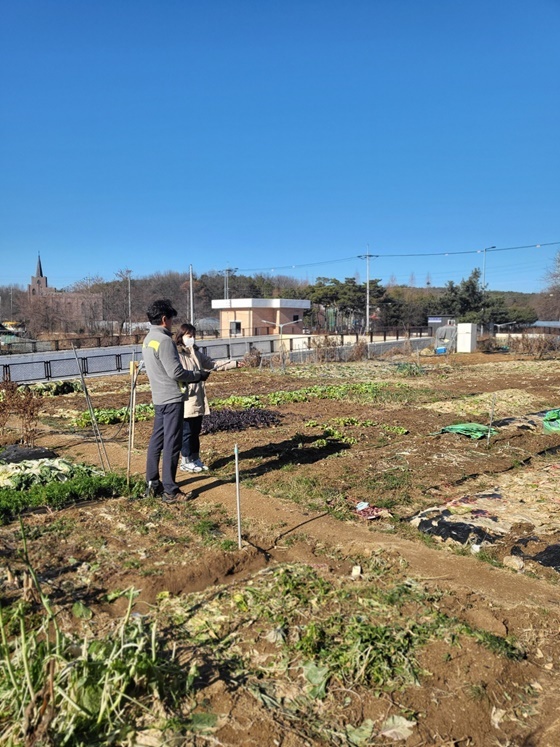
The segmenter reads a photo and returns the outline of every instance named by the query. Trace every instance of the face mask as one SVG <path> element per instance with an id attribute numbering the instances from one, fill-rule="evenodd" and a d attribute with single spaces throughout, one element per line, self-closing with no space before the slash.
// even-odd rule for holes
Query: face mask
<path id="1" fill-rule="evenodd" d="M 182 339 L 185 347 L 191 347 L 193 346 L 195 341 L 193 337 L 190 337 L 185 335 Z"/>

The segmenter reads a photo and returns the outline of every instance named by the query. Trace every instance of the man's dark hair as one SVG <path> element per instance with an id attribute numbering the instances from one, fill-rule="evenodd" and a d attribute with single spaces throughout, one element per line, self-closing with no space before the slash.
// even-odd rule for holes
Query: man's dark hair
<path id="1" fill-rule="evenodd" d="M 147 315 L 151 324 L 156 325 L 161 325 L 163 316 L 169 318 L 173 318 L 177 316 L 177 312 L 169 299 L 159 299 L 152 303 L 147 310 Z"/>

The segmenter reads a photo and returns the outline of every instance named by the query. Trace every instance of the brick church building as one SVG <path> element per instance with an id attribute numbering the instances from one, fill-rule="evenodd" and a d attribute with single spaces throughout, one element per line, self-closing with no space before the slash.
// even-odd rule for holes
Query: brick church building
<path id="1" fill-rule="evenodd" d="M 65 291 L 49 287 L 47 279 L 43 272 L 41 259 L 39 254 L 35 275 L 31 277 L 31 281 L 28 287 L 30 318 L 33 327 L 45 332 L 62 331 L 82 332 L 91 330 L 102 317 L 102 295 L 98 293 Z"/>

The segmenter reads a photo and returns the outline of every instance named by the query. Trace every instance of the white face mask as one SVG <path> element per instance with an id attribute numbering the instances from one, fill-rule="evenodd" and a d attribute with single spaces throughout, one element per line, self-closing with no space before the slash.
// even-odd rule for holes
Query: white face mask
<path id="1" fill-rule="evenodd" d="M 194 345 L 195 339 L 186 335 L 182 338 L 185 347 L 191 347 Z"/>

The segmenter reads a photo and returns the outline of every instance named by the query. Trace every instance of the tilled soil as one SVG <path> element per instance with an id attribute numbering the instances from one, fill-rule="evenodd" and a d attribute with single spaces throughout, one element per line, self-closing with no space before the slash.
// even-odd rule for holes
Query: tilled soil
<path id="1" fill-rule="evenodd" d="M 155 501 L 118 499 L 25 517 L 29 556 L 69 630 L 103 636 L 126 610 L 127 599 L 114 593 L 133 587 L 139 591 L 134 608 L 140 615 L 168 603 L 226 588 L 242 589 L 258 581 L 261 573 L 284 564 L 303 564 L 333 585 L 348 583 L 353 567 L 377 558 L 384 569 L 379 588 L 401 583 L 419 583 L 432 608 L 477 630 L 518 643 L 524 656 L 515 660 L 484 649 L 471 637 L 431 639 L 417 655 L 421 674 L 416 684 L 389 691 L 356 685 L 341 697 L 331 694 L 312 711 L 319 725 L 297 721 L 287 704 L 298 678 L 275 679 L 275 703 L 216 672 L 199 682 L 199 703 L 220 717 L 211 735 L 191 735 L 185 744 L 268 745 L 341 744 L 343 726 L 371 721 L 376 727 L 365 741 L 346 744 L 386 744 L 392 741 L 378 734 L 389 715 L 406 715 L 415 724 L 405 745 L 532 745 L 545 747 L 560 744 L 559 681 L 560 594 L 556 564 L 546 562 L 560 545 L 560 522 L 557 484 L 559 436 L 544 433 L 538 414 L 560 404 L 556 361 L 515 360 L 506 356 L 460 356 L 424 361 L 422 376 L 400 377 L 394 361 L 333 365 L 278 374 L 248 370 L 213 375 L 208 382 L 209 398 L 298 390 L 303 387 L 373 380 L 404 388 L 384 401 L 360 401 L 349 395 L 337 401 L 315 399 L 269 407 L 282 417 L 279 426 L 203 436 L 203 457 L 212 469 L 209 473 L 178 476 L 182 489 L 194 492 L 188 504 L 162 507 Z M 419 510 L 489 490 L 498 491 L 518 517 L 496 543 L 474 556 L 469 547 L 420 534 L 408 522 Z M 77 460 L 99 464 L 98 448 L 89 432 L 73 429 L 65 415 L 85 409 L 83 394 L 45 399 L 38 444 Z M 19 524 L 0 529 L 0 558 L 9 572 L 1 584 L 6 601 L 18 594 L 24 574 Z M 124 407 L 130 395 L 125 378 L 110 377 L 88 382 L 95 407 Z M 101 426 L 112 468 L 126 469 L 128 432 L 126 426 Z M 440 431 L 446 424 L 504 422 L 496 436 L 478 441 Z M 248 626 L 239 634 L 243 650 L 275 662 L 278 649 Z M 131 472 L 142 474 L 151 422 L 136 423 Z M 237 549 L 237 528 L 234 445 L 238 445 L 243 549 Z M 364 520 L 355 509 L 360 500 L 385 510 L 378 519 Z M 76 619 L 69 611 L 78 599 L 94 613 L 89 621 Z M 138 403 L 150 400 L 145 380 L 141 380 Z M 523 557 L 523 566 L 503 567 L 512 556 Z M 411 624 L 420 614 L 412 605 L 409 612 Z M 301 614 L 312 618 L 313 606 Z"/>

